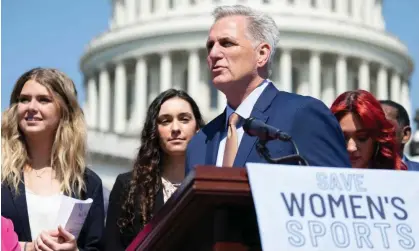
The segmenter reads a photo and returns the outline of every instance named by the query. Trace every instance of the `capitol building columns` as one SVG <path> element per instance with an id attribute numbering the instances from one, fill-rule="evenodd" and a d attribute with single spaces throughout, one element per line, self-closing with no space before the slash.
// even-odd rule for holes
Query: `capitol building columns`
<path id="1" fill-rule="evenodd" d="M 309 70 L 310 82 L 309 80 L 310 86 L 310 92 L 306 94 L 314 97 L 320 99 L 321 89 L 321 60 L 320 56 L 321 56 L 320 52 L 316 51 L 312 51 L 310 56 L 309 63 Z"/>
<path id="2" fill-rule="evenodd" d="M 126 128 L 127 110 L 127 75 L 125 66 L 123 61 L 121 61 L 116 64 L 115 73 L 115 80 L 114 85 L 115 93 L 115 97 L 113 106 L 114 110 L 114 128 L 115 132 L 120 134 L 125 132 Z"/>
<path id="3" fill-rule="evenodd" d="M 382 10 L 383 0 L 193 0 L 112 0 L 112 13 L 108 30 L 92 39 L 87 46 L 79 66 L 85 77 L 86 103 L 85 112 L 88 125 L 89 151 L 96 154 L 94 162 L 98 162 L 97 155 L 106 159 L 99 165 L 109 164 L 108 156 L 126 159 L 132 159 L 139 144 L 139 137 L 148 107 L 158 94 L 170 88 L 182 89 L 189 93 L 197 103 L 206 123 L 222 112 L 226 104 L 226 97 L 213 86 L 205 59 L 207 55 L 205 44 L 212 21 L 211 13 L 216 6 L 230 4 L 245 4 L 265 12 L 274 18 L 280 29 L 280 39 L 276 54 L 272 58 L 272 74 L 270 78 L 279 90 L 312 96 L 321 100 L 329 107 L 338 95 L 348 90 L 363 89 L 369 91 L 379 99 L 391 99 L 402 104 L 410 113 L 409 78 L 414 66 L 407 48 L 399 39 L 386 31 Z"/>
<path id="4" fill-rule="evenodd" d="M 368 62 L 365 60 L 361 60 L 359 67 L 358 73 L 359 81 L 359 89 L 362 89 L 370 92 L 370 70 Z"/>
<path id="5" fill-rule="evenodd" d="M 98 87 L 96 79 L 96 78 L 93 73 L 92 75 L 94 76 L 90 76 L 88 77 L 87 88 L 87 118 L 87 125 L 91 128 L 97 128 L 98 124 L 98 102 L 98 90 L 97 92 Z"/>
<path id="6" fill-rule="evenodd" d="M 388 93 L 389 86 L 388 83 L 388 72 L 386 67 L 382 65 L 379 68 L 377 78 L 377 87 L 378 85 L 377 94 L 377 98 L 381 100 L 386 100 L 389 98 Z"/>
<path id="7" fill-rule="evenodd" d="M 149 16 L 151 12 L 151 2 L 148 0 L 143 0 L 141 1 L 137 1 L 137 5 L 138 3 L 140 6 L 140 11 L 139 16 L 145 18 Z"/>
<path id="8" fill-rule="evenodd" d="M 130 118 L 129 125 L 127 129 L 127 133 L 138 134 L 139 132 L 138 125 L 142 125 L 147 111 L 148 106 L 147 97 L 148 90 L 147 85 L 147 62 L 145 57 L 142 56 L 135 59 L 135 65 L 134 88 L 134 97 L 133 107 Z"/>
<path id="9" fill-rule="evenodd" d="M 110 127 L 110 117 L 111 103 L 110 105 L 111 97 L 111 87 L 110 78 L 108 70 L 105 65 L 100 69 L 99 78 L 99 130 L 104 131 L 108 131 Z"/>
<path id="10" fill-rule="evenodd" d="M 160 82 L 160 92 L 164 92 L 172 87 L 172 59 L 170 53 L 171 52 L 165 52 L 160 55 L 160 76 L 159 74 Z"/>
<path id="11" fill-rule="evenodd" d="M 280 89 L 287 92 L 291 92 L 293 91 L 292 86 L 293 81 L 292 78 L 292 61 L 291 50 L 287 48 L 283 48 L 281 53 L 280 56 L 280 64 L 279 62 L 280 70 L 279 68 L 280 76 Z"/>
<path id="12" fill-rule="evenodd" d="M 86 111 L 89 128 L 103 132 L 113 132 L 117 134 L 138 134 L 149 105 L 158 94 L 172 88 L 186 90 L 196 102 L 208 120 L 222 111 L 226 104 L 225 95 L 215 89 L 210 80 L 210 74 L 206 65 L 206 53 L 204 48 L 196 47 L 148 54 L 115 60 L 99 67 L 86 75 Z M 347 90 L 360 89 L 369 91 L 379 99 L 391 99 L 408 107 L 410 103 L 409 94 L 409 86 L 406 73 L 402 74 L 395 68 L 390 68 L 385 64 L 367 59 L 354 57 L 346 54 L 337 54 L 321 50 L 305 50 L 285 47 L 277 49 L 279 54 L 272 58 L 273 64 L 271 80 L 275 83 L 280 90 L 312 96 L 321 100 L 329 107 L 336 97 Z"/>
<path id="13" fill-rule="evenodd" d="M 127 23 L 133 23 L 137 21 L 137 14 L 136 12 L 138 8 L 137 9 L 137 4 L 140 4 L 136 1 L 138 0 L 126 0 L 126 8 L 127 12 L 126 16 L 127 20 Z"/>
<path id="14" fill-rule="evenodd" d="M 338 55 L 336 61 L 336 70 L 335 68 L 336 74 L 336 91 L 337 95 L 338 95 L 346 91 L 347 91 L 347 78 L 348 80 L 347 73 L 347 60 L 346 56 L 342 55 Z"/>
<path id="15" fill-rule="evenodd" d="M 396 102 L 400 102 L 400 97 L 401 81 L 399 73 L 398 74 L 395 70 L 392 74 L 391 85 L 391 99 Z"/>
<path id="16" fill-rule="evenodd" d="M 336 86 L 335 82 L 336 74 L 335 70 L 336 68 L 335 58 L 331 55 L 326 54 L 323 60 L 324 61 L 325 61 L 321 68 L 320 97 L 319 99 L 323 101 L 326 105 L 326 106 L 330 107 L 333 102 L 336 98 L 337 97 L 336 90 Z M 332 60 L 334 60 L 332 62 L 328 62 Z"/>
<path id="17" fill-rule="evenodd" d="M 405 79 L 402 83 L 401 92 L 401 103 L 406 109 L 410 118 L 412 117 L 411 109 L 407 109 L 411 107 L 410 95 L 409 82 L 406 80 Z M 419 128 L 417 129 L 418 131 L 419 129 Z"/>
<path id="18" fill-rule="evenodd" d="M 199 53 L 198 49 L 193 49 L 188 52 L 188 77 L 187 86 L 188 92 L 191 96 L 198 104 L 198 106 L 203 106 L 199 104 L 199 102 L 201 97 L 200 92 L 201 92 L 200 75 L 200 62 Z"/>

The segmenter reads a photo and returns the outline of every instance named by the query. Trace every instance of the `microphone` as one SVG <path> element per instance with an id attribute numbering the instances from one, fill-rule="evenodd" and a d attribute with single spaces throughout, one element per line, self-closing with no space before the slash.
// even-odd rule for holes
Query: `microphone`
<path id="1" fill-rule="evenodd" d="M 284 141 L 289 141 L 291 140 L 291 136 L 287 134 L 272 126 L 268 125 L 265 123 L 259 120 L 255 119 L 251 117 L 252 118 L 245 119 L 243 126 L 244 131 L 248 134 L 252 136 L 256 136 L 261 140 L 266 141 L 278 139 Z"/>
<path id="2" fill-rule="evenodd" d="M 268 163 L 278 164 L 292 162 L 298 161 L 299 165 L 303 165 L 308 166 L 308 162 L 304 157 L 299 154 L 299 150 L 296 144 L 290 135 L 282 131 L 259 120 L 253 118 L 245 119 L 243 126 L 244 131 L 251 136 L 256 136 L 260 139 L 256 146 L 256 149 L 260 155 L 262 155 Z M 266 146 L 266 143 L 271 140 L 279 140 L 284 141 L 291 142 L 295 150 L 295 154 L 290 155 L 278 158 L 272 158 Z"/>

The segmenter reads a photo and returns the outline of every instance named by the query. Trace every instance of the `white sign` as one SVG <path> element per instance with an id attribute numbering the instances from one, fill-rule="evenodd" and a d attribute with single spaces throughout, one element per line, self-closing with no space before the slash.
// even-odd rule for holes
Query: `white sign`
<path id="1" fill-rule="evenodd" d="M 250 184 L 255 205 L 263 251 L 272 251 L 355 250 L 419 250 L 419 172 L 342 168 L 328 168 L 248 163 L 247 167 Z"/>

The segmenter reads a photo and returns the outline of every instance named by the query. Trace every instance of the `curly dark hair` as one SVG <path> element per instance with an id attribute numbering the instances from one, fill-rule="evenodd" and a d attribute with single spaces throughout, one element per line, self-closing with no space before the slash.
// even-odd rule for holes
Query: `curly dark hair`
<path id="1" fill-rule="evenodd" d="M 132 177 L 128 185 L 127 194 L 122 205 L 122 212 L 118 220 L 118 224 L 121 232 L 132 224 L 135 217 L 134 206 L 137 197 L 139 201 L 139 212 L 141 217 L 142 227 L 149 222 L 153 215 L 152 215 L 155 202 L 155 197 L 162 185 L 160 163 L 163 153 L 159 143 L 159 137 L 157 129 L 157 118 L 162 104 L 166 101 L 175 97 L 181 98 L 189 103 L 196 121 L 198 130 L 204 126 L 204 121 L 196 103 L 185 91 L 173 89 L 169 89 L 155 98 L 148 108 L 146 119 L 141 134 L 141 144 L 133 168 Z"/>

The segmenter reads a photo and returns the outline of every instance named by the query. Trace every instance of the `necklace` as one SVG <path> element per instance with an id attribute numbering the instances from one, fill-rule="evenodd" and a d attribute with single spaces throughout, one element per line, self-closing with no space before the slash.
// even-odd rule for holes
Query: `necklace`
<path id="1" fill-rule="evenodd" d="M 34 171 L 37 178 L 42 178 L 42 174 L 47 170 L 45 169 L 43 169 L 40 173 L 39 175 L 38 173 L 35 169 L 31 169 Z"/>

